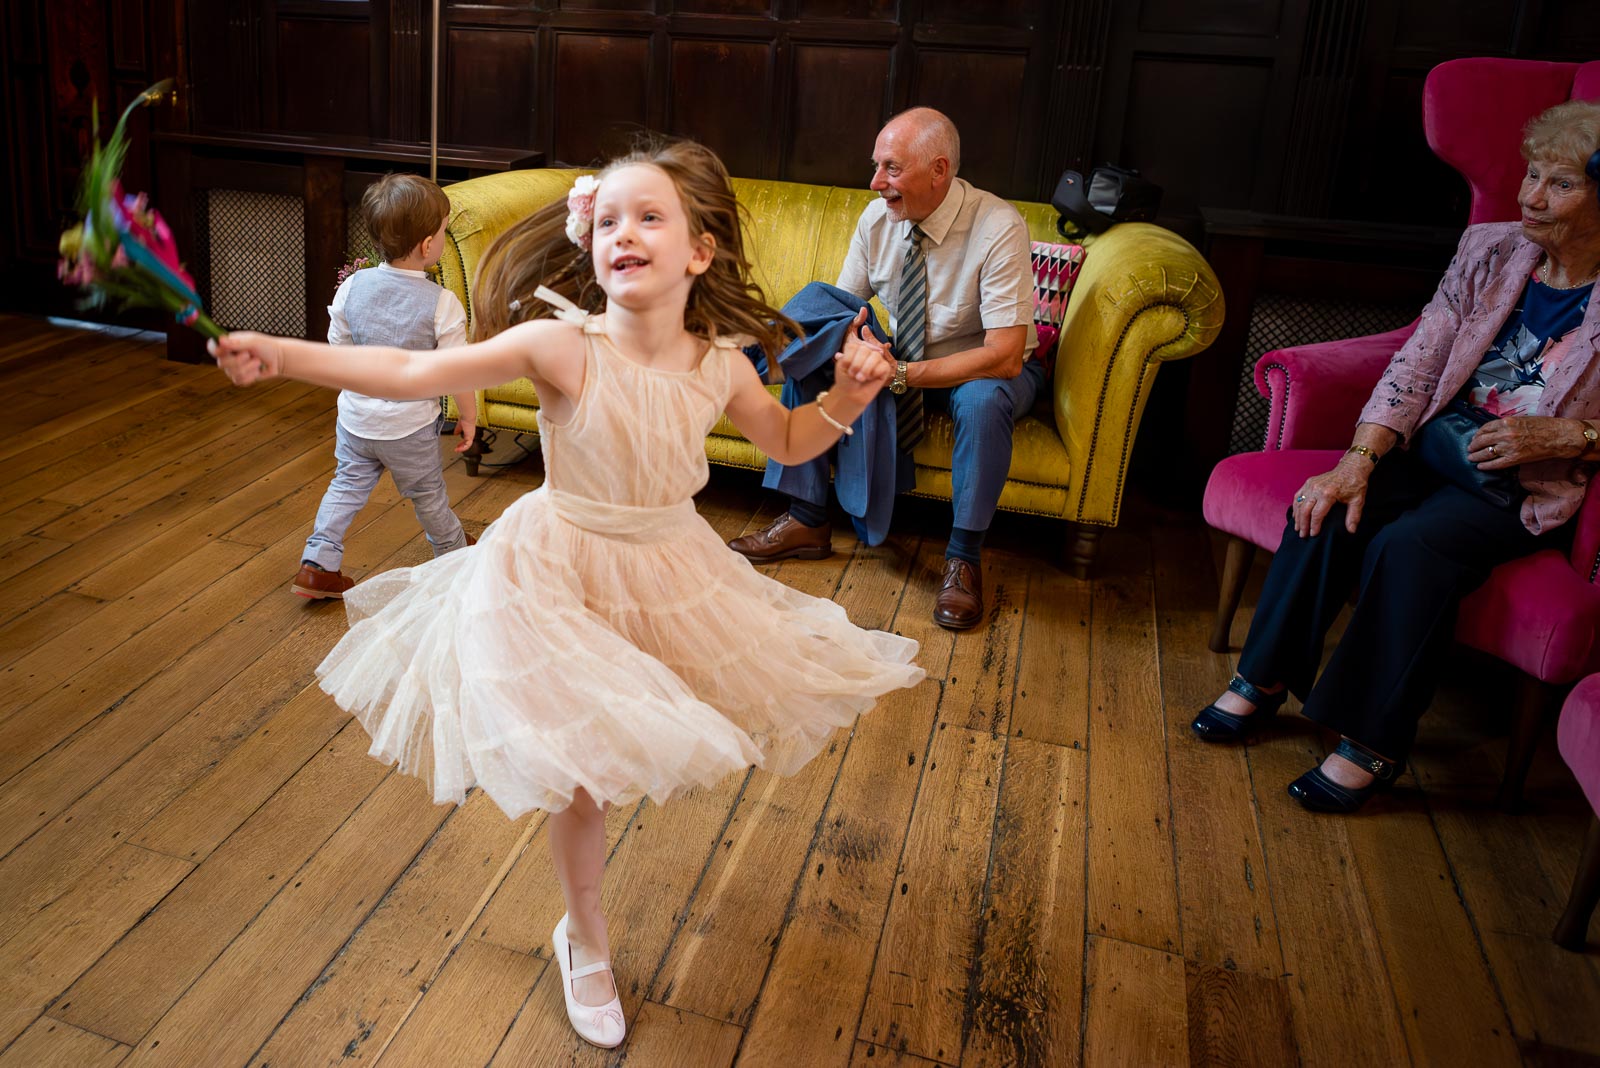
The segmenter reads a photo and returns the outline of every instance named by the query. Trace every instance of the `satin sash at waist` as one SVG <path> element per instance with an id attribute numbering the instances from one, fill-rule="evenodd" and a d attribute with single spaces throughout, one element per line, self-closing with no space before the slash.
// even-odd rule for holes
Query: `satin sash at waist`
<path id="1" fill-rule="evenodd" d="M 604 502 L 544 487 L 539 492 L 545 493 L 557 514 L 564 520 L 588 532 L 631 541 L 646 541 L 662 537 L 682 528 L 696 516 L 693 499 L 687 499 L 668 506 L 636 506 Z"/>

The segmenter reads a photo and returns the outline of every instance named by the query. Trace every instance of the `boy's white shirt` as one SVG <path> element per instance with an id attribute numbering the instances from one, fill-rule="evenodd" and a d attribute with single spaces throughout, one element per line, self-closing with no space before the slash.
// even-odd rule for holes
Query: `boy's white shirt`
<path id="1" fill-rule="evenodd" d="M 347 432 L 372 440 L 394 440 L 408 436 L 431 424 L 440 416 L 440 406 L 438 400 L 394 401 L 370 397 L 347 390 L 340 393 L 338 399 L 338 422 Z M 466 343 L 467 322 L 464 308 L 453 292 L 441 286 L 434 316 L 436 349 L 458 346 Z M 339 287 L 328 310 L 330 318 L 328 341 L 332 345 L 351 344 L 350 330 L 343 311 L 353 273 Z M 381 262 L 373 269 L 426 279 L 425 271 L 397 268 Z"/>

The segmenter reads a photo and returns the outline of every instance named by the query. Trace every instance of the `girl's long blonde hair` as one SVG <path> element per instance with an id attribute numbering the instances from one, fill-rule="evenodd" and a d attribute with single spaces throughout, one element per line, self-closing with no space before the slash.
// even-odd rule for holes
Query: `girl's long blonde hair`
<path id="1" fill-rule="evenodd" d="M 610 162 L 599 174 L 600 179 L 622 167 L 645 164 L 659 168 L 673 181 L 686 211 L 691 238 L 710 233 L 716 247 L 711 267 L 692 282 L 685 313 L 685 329 L 709 342 L 715 336 L 746 334 L 764 349 L 771 368 L 789 336 L 803 333 L 791 318 L 771 306 L 751 277 L 751 266 L 743 247 L 740 208 L 724 164 L 710 149 L 690 140 L 652 143 Z M 543 207 L 496 237 L 480 264 L 474 286 L 474 341 L 488 338 L 518 322 L 548 314 L 547 307 L 533 295 L 538 285 L 544 285 L 591 312 L 602 312 L 606 299 L 596 280 L 590 253 L 574 245 L 565 232 L 567 208 L 564 198 Z"/>

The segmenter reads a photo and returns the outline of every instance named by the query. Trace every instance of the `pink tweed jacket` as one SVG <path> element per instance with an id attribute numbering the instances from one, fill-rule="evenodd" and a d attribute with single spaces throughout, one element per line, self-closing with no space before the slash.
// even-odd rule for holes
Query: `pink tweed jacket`
<path id="1" fill-rule="evenodd" d="M 1408 441 L 1414 430 L 1440 410 L 1460 392 L 1512 311 L 1542 252 L 1514 223 L 1489 223 L 1469 227 L 1413 335 L 1393 357 L 1361 413 L 1361 421 L 1384 425 Z M 1550 345 L 1545 354 L 1545 388 L 1536 415 L 1583 419 L 1600 418 L 1600 300 L 1591 299 L 1580 327 Z M 1596 464 L 1564 458 L 1523 464 L 1518 475 L 1527 492 L 1520 517 L 1533 534 L 1555 529 L 1577 512 Z"/>

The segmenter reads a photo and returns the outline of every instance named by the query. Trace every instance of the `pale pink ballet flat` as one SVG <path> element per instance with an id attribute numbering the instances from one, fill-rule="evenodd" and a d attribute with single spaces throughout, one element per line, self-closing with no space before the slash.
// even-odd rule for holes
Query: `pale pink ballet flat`
<path id="1" fill-rule="evenodd" d="M 577 969 L 572 969 L 571 950 L 567 936 L 568 917 L 564 914 L 552 932 L 552 942 L 561 974 L 566 1011 L 573 1028 L 582 1039 L 598 1047 L 610 1049 L 620 1045 L 625 1037 L 626 1027 L 620 999 L 615 995 L 606 1005 L 589 1006 L 578 1003 L 573 992 L 573 980 L 611 969 L 609 960 L 593 963 Z M 612 988 L 616 989 L 614 974 Z"/>

